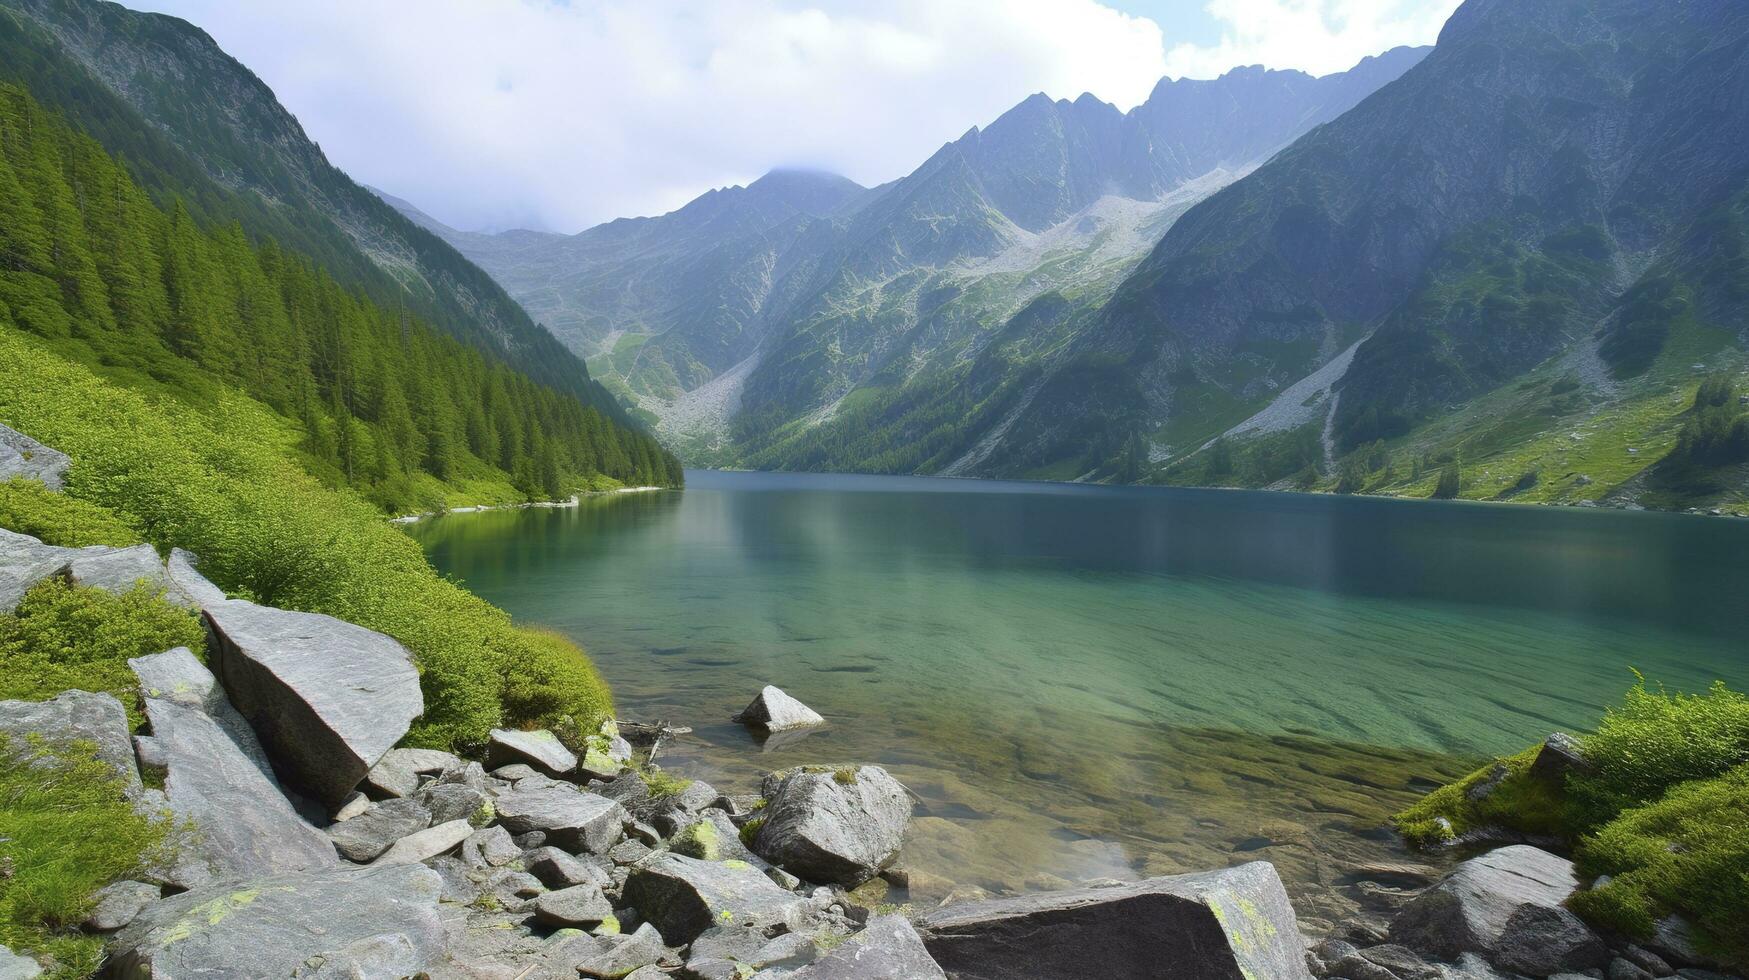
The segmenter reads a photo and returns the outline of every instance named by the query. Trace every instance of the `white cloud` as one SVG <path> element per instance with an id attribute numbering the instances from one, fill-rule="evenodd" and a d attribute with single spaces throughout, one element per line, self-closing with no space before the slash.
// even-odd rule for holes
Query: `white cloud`
<path id="1" fill-rule="evenodd" d="M 611 217 L 667 211 L 709 187 L 747 181 L 778 165 L 816 166 L 871 184 L 900 176 L 973 124 L 985 124 L 1034 90 L 1070 98 L 1085 90 L 1126 106 L 1141 100 L 1164 72 L 1164 46 L 1158 26 L 1086 0 L 840 0 L 809 7 L 790 0 L 577 0 L 254 0 L 132 0 L 192 20 L 264 79 L 337 163 L 356 178 L 401 195 L 459 227 L 542 225 L 568 232 Z"/>
<path id="2" fill-rule="evenodd" d="M 1263 64 L 1275 68 L 1298 68 L 1318 76 L 1344 70 L 1366 57 L 1403 44 L 1432 44 L 1442 26 L 1459 5 L 1461 0 L 1206 0 L 1206 14 L 1222 23 L 1221 40 L 1215 45 L 1175 45 L 1167 56 L 1167 73 L 1181 77 L 1211 78 L 1237 65 Z"/>

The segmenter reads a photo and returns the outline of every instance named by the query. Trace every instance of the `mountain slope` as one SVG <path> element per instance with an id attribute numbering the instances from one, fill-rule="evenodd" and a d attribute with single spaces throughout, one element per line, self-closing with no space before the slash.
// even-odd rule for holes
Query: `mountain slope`
<path id="1" fill-rule="evenodd" d="M 1239 474 L 1205 460 L 1162 473 L 1165 479 L 1267 483 L 1320 463 L 1329 480 L 1334 457 L 1397 439 L 1399 454 L 1455 459 L 1470 436 L 1412 437 L 1418 430 L 1537 368 L 1560 393 L 1517 408 L 1541 426 L 1670 389 L 1695 371 L 1737 364 L 1742 350 L 1741 269 L 1726 262 L 1698 276 L 1677 272 L 1734 247 L 1690 230 L 1733 228 L 1729 205 L 1749 179 L 1749 110 L 1741 96 L 1749 74 L 1749 8 L 1722 0 L 1674 4 L 1642 0 L 1559 0 L 1537 4 L 1471 0 L 1456 13 L 1428 59 L 1339 120 L 1318 130 L 1181 219 L 1115 295 L 1015 432 L 1031 462 L 1113 474 L 1125 461 L 1086 453 L 1085 430 L 1133 434 L 1149 442 L 1151 459 L 1193 454 L 1299 379 L 1342 355 L 1353 362 L 1309 397 L 1323 399 L 1321 448 L 1269 446 L 1270 463 Z M 1094 404 L 1077 372 L 1099 364 L 1119 364 Z M 1401 467 L 1380 487 L 1421 485 L 1418 467 Z M 1499 432 L 1469 448 L 1472 458 L 1521 438 Z M 1568 471 L 1569 490 L 1596 484 L 1582 472 Z M 1490 479 L 1535 483 L 1528 470 Z"/>
<path id="2" fill-rule="evenodd" d="M 140 13 L 100 0 L 0 0 L 0 78 L 26 86 L 41 103 L 60 110 L 130 164 L 135 176 L 162 205 L 180 198 L 203 224 L 237 220 L 255 237 L 269 237 L 314 259 L 348 285 L 363 289 L 380 304 L 404 306 L 541 382 L 576 393 L 617 418 L 620 407 L 589 379 L 583 366 L 525 314 L 496 283 L 435 236 L 415 225 L 334 168 L 260 80 L 218 48 L 207 34 L 176 18 Z"/>
<path id="3" fill-rule="evenodd" d="M 1338 75 L 1315 79 L 1301 73 L 1243 69 L 1213 81 L 1163 81 L 1146 104 L 1126 113 L 1087 95 L 1070 102 L 1033 95 L 984 129 L 973 129 L 900 180 L 867 191 L 830 176 L 776 173 L 745 187 L 712 192 L 670 215 L 610 223 L 567 238 L 528 232 L 481 235 L 439 229 L 439 233 L 487 270 L 643 407 L 698 460 L 792 467 L 916 468 L 923 459 L 898 461 L 872 449 L 820 459 L 804 443 L 845 441 L 829 433 L 847 405 L 869 405 L 916 378 L 945 378 L 975 357 L 1011 317 L 1048 291 L 1060 290 L 1084 303 L 1100 299 L 1185 208 L 1312 128 L 1335 117 L 1422 58 L 1423 50 L 1399 49 Z M 1063 338 L 1034 337 L 1033 347 L 1055 347 Z"/>

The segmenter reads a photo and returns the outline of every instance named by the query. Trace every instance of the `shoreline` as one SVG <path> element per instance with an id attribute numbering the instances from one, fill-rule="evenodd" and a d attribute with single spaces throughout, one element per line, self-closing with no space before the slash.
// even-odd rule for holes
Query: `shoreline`
<path id="1" fill-rule="evenodd" d="M 580 492 L 565 500 L 551 501 L 536 501 L 508 504 L 487 504 L 471 505 L 390 517 L 387 521 L 392 524 L 405 525 L 444 515 L 474 513 L 505 510 L 574 508 L 580 506 L 581 498 L 671 490 L 675 488 L 656 486 L 638 486 L 634 487 L 622 487 L 609 490 Z"/>

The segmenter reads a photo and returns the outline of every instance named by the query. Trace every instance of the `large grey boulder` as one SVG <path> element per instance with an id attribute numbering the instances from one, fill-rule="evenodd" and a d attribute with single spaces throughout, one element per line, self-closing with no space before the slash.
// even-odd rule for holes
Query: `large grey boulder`
<path id="1" fill-rule="evenodd" d="M 29 590 L 47 579 L 70 576 L 71 559 L 76 550 L 58 548 L 44 544 L 36 538 L 0 528 L 0 614 L 9 614 L 16 611 L 18 604 Z"/>
<path id="2" fill-rule="evenodd" d="M 624 902 L 634 907 L 672 946 L 688 943 L 713 926 L 742 925 L 765 928 L 785 921 L 786 916 L 805 905 L 805 900 L 773 884 L 762 872 L 744 862 L 710 862 L 671 853 L 658 853 L 633 869 L 624 887 Z"/>
<path id="3" fill-rule="evenodd" d="M 520 763 L 529 765 L 551 777 L 561 777 L 574 771 L 578 764 L 577 756 L 564 746 L 555 734 L 545 729 L 530 731 L 495 729 L 490 732 L 486 767 L 493 768 Z"/>
<path id="4" fill-rule="evenodd" d="M 898 855 L 913 807 L 906 789 L 881 767 L 863 766 L 855 768 L 825 769 L 814 767 L 797 768 L 767 779 L 768 801 L 763 822 L 753 842 L 753 850 L 770 862 L 805 880 L 854 887 L 872 878 Z"/>
<path id="5" fill-rule="evenodd" d="M 418 675 L 404 646 L 385 635 L 324 615 L 275 609 L 232 599 L 205 609 L 216 670 L 237 709 L 255 728 L 278 769 L 296 785 L 330 806 L 340 803 L 379 760 L 406 734 L 410 725 L 424 710 Z"/>
<path id="6" fill-rule="evenodd" d="M 1498 849 L 1458 865 L 1440 882 L 1414 900 L 1392 921 L 1391 940 L 1431 956 L 1450 959 L 1464 952 L 1478 953 L 1505 970 L 1539 976 L 1603 966 L 1610 959 L 1605 944 L 1563 904 L 1579 887 L 1572 862 L 1526 844 Z"/>
<path id="7" fill-rule="evenodd" d="M 52 490 L 61 489 L 72 460 L 66 455 L 0 423 L 0 482 L 17 477 L 38 480 Z"/>
<path id="8" fill-rule="evenodd" d="M 68 575 L 73 585 L 84 588 L 96 588 L 117 594 L 126 592 L 142 584 L 169 596 L 171 584 L 163 561 L 149 544 L 122 548 L 114 548 L 98 546 L 71 550 Z"/>
<path id="9" fill-rule="evenodd" d="M 1304 949 L 1294 912 L 1273 866 L 1263 861 L 1222 870 L 1158 878 L 1112 887 L 1069 890 L 950 905 L 926 913 L 916 921 L 929 953 L 947 974 L 957 980 L 993 980 L 1024 976 L 1036 980 L 1078 980 L 1089 977 L 1144 977 L 1171 980 L 1308 980 Z"/>
<path id="10" fill-rule="evenodd" d="M 422 804 L 414 800 L 396 799 L 383 802 L 348 820 L 336 823 L 326 829 L 326 833 L 341 856 L 355 862 L 364 863 L 374 860 L 399 840 L 426 829 L 432 823 L 432 813 Z"/>
<path id="11" fill-rule="evenodd" d="M 44 972 L 35 959 L 15 953 L 5 945 L 0 945 L 0 980 L 33 980 Z"/>
<path id="12" fill-rule="evenodd" d="M 164 797 L 177 820 L 193 823 L 195 833 L 185 847 L 184 861 L 164 876 L 184 888 L 214 881 L 233 881 L 281 872 L 325 868 L 338 863 L 334 847 L 321 832 L 304 821 L 282 791 L 250 726 L 234 711 L 211 673 L 184 647 L 128 661 L 138 679 L 152 735 L 140 738 L 146 754 L 157 759 L 164 769 Z"/>
<path id="13" fill-rule="evenodd" d="M 125 711 L 119 701 L 109 694 L 68 691 L 46 701 L 0 701 L 0 735 L 4 735 L 11 753 L 28 753 L 30 736 L 40 736 L 44 746 L 63 754 L 73 749 L 76 743 L 88 743 L 92 748 L 92 756 L 114 771 L 128 793 L 136 793 L 141 787 Z"/>
<path id="14" fill-rule="evenodd" d="M 821 725 L 826 720 L 812 709 L 775 686 L 766 685 L 746 708 L 732 719 L 760 731 L 773 733 Z"/>
<path id="15" fill-rule="evenodd" d="M 932 957 L 914 927 L 901 915 L 874 916 L 863 930 L 835 948 L 824 957 L 793 973 L 793 980 L 946 980 L 946 975 Z"/>
<path id="16" fill-rule="evenodd" d="M 334 976 L 397 977 L 417 975 L 442 963 L 445 936 L 437 905 L 442 883 L 437 873 L 417 864 L 274 875 L 243 883 L 197 889 L 151 904 L 109 942 L 111 975 L 137 978 Z"/>
<path id="17" fill-rule="evenodd" d="M 524 789 L 521 785 L 500 794 L 495 802 L 499 823 L 515 836 L 537 831 L 543 832 L 547 842 L 568 850 L 604 854 L 618 842 L 629 815 L 618 803 L 597 795 L 583 792 L 565 783 Z"/>

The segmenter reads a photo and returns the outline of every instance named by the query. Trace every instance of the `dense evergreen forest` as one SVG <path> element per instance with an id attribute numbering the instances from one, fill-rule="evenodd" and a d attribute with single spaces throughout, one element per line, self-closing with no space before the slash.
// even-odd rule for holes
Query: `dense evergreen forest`
<path id="1" fill-rule="evenodd" d="M 678 485 L 681 467 L 651 436 L 621 426 L 575 396 L 545 387 L 449 337 L 406 308 L 387 308 L 344 286 L 305 258 L 267 241 L 255 244 L 236 222 L 204 228 L 178 200 L 162 209 L 102 147 L 38 105 L 22 87 L 0 85 L 0 319 L 48 340 L 62 353 L 111 375 L 159 382 L 184 399 L 210 398 L 215 383 L 234 385 L 300 425 L 309 469 L 330 482 L 352 484 L 383 507 L 398 510 L 432 504 L 429 477 L 446 484 L 505 477 L 529 499 L 560 497 L 603 478 L 633 485 Z"/>

